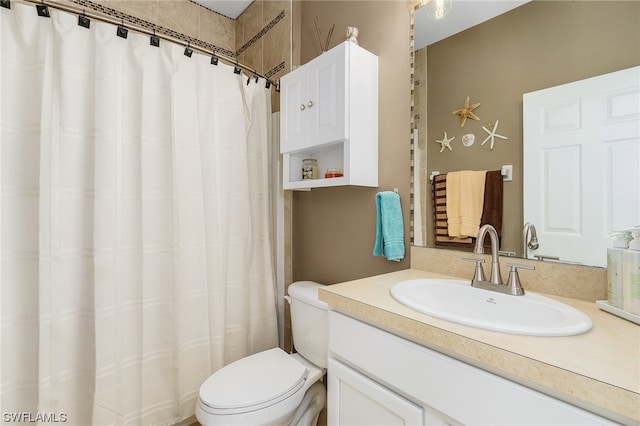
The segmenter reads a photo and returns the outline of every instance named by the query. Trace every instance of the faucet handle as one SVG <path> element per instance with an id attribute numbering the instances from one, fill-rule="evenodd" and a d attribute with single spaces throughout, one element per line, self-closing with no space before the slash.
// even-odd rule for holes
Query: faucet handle
<path id="1" fill-rule="evenodd" d="M 518 264 L 513 264 L 507 263 L 507 266 L 511 268 L 508 277 L 507 284 L 511 289 L 512 294 L 517 295 L 521 295 L 525 294 L 524 288 L 521 284 L 519 277 L 518 270 L 519 269 L 535 270 L 535 267 L 533 266 Z"/>
<path id="2" fill-rule="evenodd" d="M 550 260 L 554 260 L 559 261 L 560 259 L 561 258 L 557 256 L 541 255 L 537 254 L 533 256 L 539 261 Z"/>
<path id="3" fill-rule="evenodd" d="M 485 260 L 481 258 L 461 258 L 465 261 L 474 262 L 476 263 L 475 269 L 474 276 L 472 280 L 473 282 L 480 281 L 487 281 L 486 278 L 482 264 L 485 263 Z"/>
<path id="4" fill-rule="evenodd" d="M 517 264 L 507 263 L 506 266 L 511 268 L 511 271 L 517 271 L 517 269 L 535 270 L 535 267 L 533 266 L 521 264 Z"/>

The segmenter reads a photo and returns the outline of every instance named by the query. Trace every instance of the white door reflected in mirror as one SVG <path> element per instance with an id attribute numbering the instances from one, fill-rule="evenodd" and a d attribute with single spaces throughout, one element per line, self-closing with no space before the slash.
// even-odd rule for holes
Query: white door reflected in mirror
<path id="1" fill-rule="evenodd" d="M 610 246 L 609 235 L 613 232 L 627 229 L 640 224 L 640 87 L 640 66 L 525 94 L 523 98 L 524 172 L 524 222 L 536 224 L 540 248 L 527 250 L 529 259 L 539 255 L 559 257 L 563 261 L 606 267 L 606 248 Z"/>

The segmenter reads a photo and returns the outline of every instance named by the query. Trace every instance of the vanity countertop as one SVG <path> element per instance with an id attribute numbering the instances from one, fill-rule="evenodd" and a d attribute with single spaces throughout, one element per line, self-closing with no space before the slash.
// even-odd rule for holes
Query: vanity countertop
<path id="1" fill-rule="evenodd" d="M 593 303 L 551 295 L 546 296 L 579 309 L 592 319 L 593 329 L 583 335 L 565 337 L 544 337 L 515 335 L 490 331 L 461 325 L 422 314 L 402 305 L 390 296 L 390 288 L 400 281 L 419 278 L 460 278 L 414 269 L 399 271 L 324 287 L 319 291 L 319 298 L 329 304 L 333 309 L 413 341 L 584 408 L 614 419 L 621 415 L 629 421 L 640 422 L 640 326 L 602 311 Z"/>

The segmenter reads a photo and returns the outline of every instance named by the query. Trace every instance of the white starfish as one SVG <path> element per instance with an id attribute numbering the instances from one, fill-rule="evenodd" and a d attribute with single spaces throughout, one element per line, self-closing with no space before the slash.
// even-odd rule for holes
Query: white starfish
<path id="1" fill-rule="evenodd" d="M 480 144 L 483 145 L 490 139 L 491 140 L 490 149 L 491 150 L 493 150 L 495 141 L 495 137 L 500 138 L 505 140 L 509 138 L 495 133 L 498 127 L 499 121 L 500 120 L 496 120 L 496 122 L 492 130 L 490 130 L 483 126 L 482 128 L 487 132 L 489 136 Z"/>
<path id="2" fill-rule="evenodd" d="M 441 144 L 440 154 L 441 153 L 442 153 L 446 146 L 451 152 L 452 150 L 450 144 L 455 138 L 455 136 L 451 138 L 447 138 L 447 134 L 448 133 L 444 132 L 444 138 L 441 140 L 436 140 L 436 142 Z"/>

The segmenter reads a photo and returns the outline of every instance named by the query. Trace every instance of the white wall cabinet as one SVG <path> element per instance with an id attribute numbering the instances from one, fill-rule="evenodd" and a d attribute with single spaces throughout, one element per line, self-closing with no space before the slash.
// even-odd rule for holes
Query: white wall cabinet
<path id="1" fill-rule="evenodd" d="M 351 66 L 351 58 L 346 58 L 353 49 L 346 42 L 322 54 L 307 64 L 300 67 L 281 78 L 281 102 L 282 114 L 281 151 L 285 153 L 297 151 L 331 142 L 339 141 L 348 138 L 346 110 L 346 105 L 349 99 L 346 89 L 347 77 L 347 61 Z"/>
<path id="2" fill-rule="evenodd" d="M 344 42 L 281 78 L 280 150 L 283 155 L 283 189 L 297 189 L 343 185 L 377 186 L 378 176 L 378 62 L 376 56 L 355 44 Z M 302 161 L 307 158 L 314 158 L 318 161 L 319 179 L 302 180 Z M 344 177 L 324 179 L 324 172 L 330 168 L 343 169 Z"/>
<path id="3" fill-rule="evenodd" d="M 330 312 L 330 330 L 328 376 L 328 424 L 338 426 L 373 424 L 385 424 L 382 419 L 390 424 L 427 425 L 489 424 L 494 425 L 612 425 L 614 422 L 522 385 L 493 374 L 336 312 Z M 371 422 L 372 416 L 378 416 L 379 421 Z"/>

